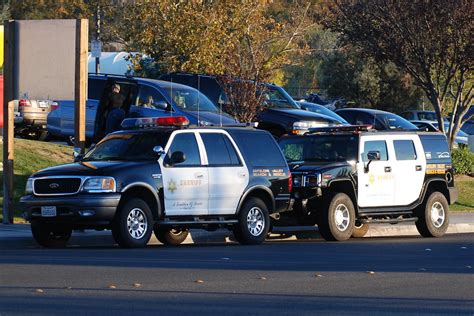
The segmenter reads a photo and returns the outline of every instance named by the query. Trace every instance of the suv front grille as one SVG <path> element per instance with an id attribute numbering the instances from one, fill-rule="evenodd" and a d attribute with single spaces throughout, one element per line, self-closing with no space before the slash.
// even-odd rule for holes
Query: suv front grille
<path id="1" fill-rule="evenodd" d="M 36 179 L 34 182 L 34 193 L 38 195 L 55 195 L 74 194 L 78 192 L 80 188 L 81 184 L 81 178 L 45 178 L 43 179 Z"/>

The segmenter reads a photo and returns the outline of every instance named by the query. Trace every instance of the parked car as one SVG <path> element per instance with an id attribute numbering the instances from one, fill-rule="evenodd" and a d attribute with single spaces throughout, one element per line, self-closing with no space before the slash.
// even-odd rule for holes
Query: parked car
<path id="1" fill-rule="evenodd" d="M 282 87 L 272 84 L 264 83 L 262 89 L 265 101 L 266 109 L 257 115 L 258 128 L 266 130 L 272 133 L 275 137 L 279 137 L 285 134 L 302 134 L 306 132 L 311 128 L 315 127 L 341 125 L 341 123 L 333 118 L 312 113 L 301 109 L 286 91 Z M 215 105 L 224 106 L 227 101 L 227 97 L 223 89 L 215 76 L 189 73 L 172 73 L 160 76 L 158 79 L 181 83 L 192 87 L 198 89 L 208 97 Z"/>
<path id="2" fill-rule="evenodd" d="M 377 130 L 419 130 L 416 126 L 405 119 L 395 114 L 388 112 L 374 109 L 358 108 L 345 108 L 336 110 L 335 112 L 342 117 L 352 125 L 371 125 Z"/>
<path id="3" fill-rule="evenodd" d="M 30 138 L 38 140 L 46 140 L 49 135 L 47 128 L 47 117 L 51 110 L 54 109 L 57 104 L 51 100 L 37 100 L 22 99 L 18 100 L 14 100 L 15 114 L 15 134 L 26 138 Z"/>
<path id="4" fill-rule="evenodd" d="M 400 114 L 402 117 L 410 121 L 414 120 L 417 121 L 435 121 L 437 120 L 437 116 L 435 111 L 414 110 L 408 110 L 410 111 L 405 111 Z"/>
<path id="5" fill-rule="evenodd" d="M 296 102 L 301 108 L 302 109 L 316 113 L 321 115 L 325 115 L 337 120 L 342 124 L 345 125 L 349 125 L 349 123 L 343 118 L 337 114 L 333 111 L 330 110 L 326 107 L 322 105 L 309 102 L 305 101 L 296 101 Z"/>
<path id="6" fill-rule="evenodd" d="M 185 116 L 191 124 L 204 126 L 211 125 L 230 125 L 238 123 L 238 121 L 218 108 L 204 95 L 195 89 L 181 84 L 159 80 L 111 75 L 90 75 L 88 81 L 88 98 L 86 104 L 86 138 L 90 140 L 98 140 L 104 136 L 108 97 L 114 84 L 120 84 L 120 92 L 125 98 L 123 106 L 127 117 L 156 117 Z M 48 115 L 48 129 L 52 135 L 63 137 L 71 142 L 74 135 L 74 100 L 58 100 L 58 107 Z"/>
<path id="7" fill-rule="evenodd" d="M 418 127 L 420 129 L 430 132 L 435 132 L 439 131 L 439 126 L 437 121 L 426 121 L 422 120 L 424 121 L 409 121 Z M 459 147 L 468 146 L 468 137 L 469 135 L 461 130 L 460 129 L 456 136 L 454 142 L 454 148 Z M 447 134 L 449 127 L 449 122 L 444 122 L 444 127 Z"/>
<path id="8" fill-rule="evenodd" d="M 318 225 L 319 231 L 326 240 L 346 240 L 351 237 L 363 237 L 367 232 L 370 224 L 414 222 L 419 233 L 425 237 L 440 237 L 444 235 L 449 225 L 449 205 L 457 201 L 458 193 L 455 187 L 451 157 L 445 136 L 439 133 L 396 131 L 388 133 L 375 131 L 359 126 L 343 126 L 339 127 L 318 129 L 303 136 L 287 136 L 280 139 L 279 143 L 291 169 L 293 182 L 292 195 L 295 199 L 292 211 L 281 214 L 280 220 L 283 226 L 296 222 L 297 225 Z"/>
<path id="9" fill-rule="evenodd" d="M 239 127 L 188 127 L 190 121 L 184 116 L 127 119 L 122 123 L 127 129 L 109 134 L 84 156 L 76 156 L 76 163 L 47 168 L 32 175 L 27 182 L 25 194 L 20 201 L 24 211 L 24 217 L 31 222 L 32 235 L 39 244 L 46 247 L 65 246 L 73 229 L 111 229 L 113 237 L 120 246 L 130 248 L 146 246 L 152 233 L 164 244 L 177 245 L 184 241 L 191 227 L 213 231 L 219 228 L 226 228 L 233 231 L 236 240 L 243 244 L 259 244 L 263 242 L 271 228 L 270 215 L 277 217 L 291 207 L 291 173 L 278 145 L 268 132 L 251 128 Z M 146 124 L 147 128 L 137 128 Z"/>

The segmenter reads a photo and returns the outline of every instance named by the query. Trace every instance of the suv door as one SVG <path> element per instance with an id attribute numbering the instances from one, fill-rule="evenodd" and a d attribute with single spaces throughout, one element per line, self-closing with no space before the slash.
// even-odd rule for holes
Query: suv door
<path id="1" fill-rule="evenodd" d="M 160 157 L 159 162 L 162 171 L 164 199 L 165 203 L 165 212 L 166 216 L 175 215 L 208 215 L 208 191 L 209 180 L 207 167 L 202 164 L 206 159 L 203 153 L 203 146 L 198 144 L 195 131 L 177 131 L 172 134 L 169 142 L 165 149 L 167 154 Z M 179 151 L 184 154 L 185 160 L 174 164 L 170 164 L 170 160 L 173 154 Z"/>
<path id="2" fill-rule="evenodd" d="M 199 134 L 206 150 L 206 162 L 208 167 L 209 177 L 209 215 L 226 214 L 235 214 L 240 199 L 249 181 L 249 173 L 243 159 L 237 151 L 234 143 L 224 131 L 211 131 L 200 131 Z"/>
<path id="3" fill-rule="evenodd" d="M 395 178 L 393 174 L 393 157 L 389 154 L 386 136 L 363 136 L 361 138 L 359 151 L 360 155 L 357 165 L 358 183 L 358 206 L 363 207 L 393 206 L 395 195 Z M 370 162 L 369 171 L 365 172 L 364 168 L 369 162 L 367 155 L 369 151 L 378 151 L 380 154 L 380 160 L 374 160 Z"/>
<path id="4" fill-rule="evenodd" d="M 416 201 L 420 195 L 423 184 L 425 174 L 426 160 L 421 142 L 417 135 L 404 135 L 393 139 L 394 154 L 396 159 L 393 164 L 393 173 L 395 177 L 395 198 L 394 205 L 408 205 Z"/>

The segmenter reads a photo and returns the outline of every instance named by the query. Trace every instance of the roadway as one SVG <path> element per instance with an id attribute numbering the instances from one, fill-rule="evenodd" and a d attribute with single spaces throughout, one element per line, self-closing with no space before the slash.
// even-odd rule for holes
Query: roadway
<path id="1" fill-rule="evenodd" d="M 474 233 L 462 234 L 450 234 L 438 239 L 430 239 L 417 236 L 393 237 L 374 237 L 338 242 L 326 242 L 320 239 L 297 241 L 268 241 L 258 246 L 244 246 L 234 243 L 190 244 L 173 247 L 152 244 L 143 249 L 120 249 L 102 238 L 93 243 L 81 245 L 74 243 L 66 249 L 43 249 L 33 244 L 16 243 L 12 238 L 0 248 L 0 315 L 21 314 L 115 314 L 150 313 L 161 315 L 175 314 L 278 315 L 353 314 L 366 315 L 397 314 L 452 315 L 474 315 Z"/>

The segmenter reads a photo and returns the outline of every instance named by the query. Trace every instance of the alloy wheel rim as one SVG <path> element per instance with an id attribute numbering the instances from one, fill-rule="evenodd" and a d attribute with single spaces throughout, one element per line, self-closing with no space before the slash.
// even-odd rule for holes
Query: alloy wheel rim
<path id="1" fill-rule="evenodd" d="M 339 231 L 345 231 L 349 227 L 350 219 L 350 214 L 348 208 L 343 204 L 338 204 L 336 208 L 334 214 L 334 219 L 336 227 Z"/>
<path id="2" fill-rule="evenodd" d="M 250 234 L 256 237 L 260 236 L 264 230 L 265 228 L 265 222 L 262 210 L 260 208 L 256 207 L 252 207 L 248 213 L 247 218 L 247 224 L 248 230 Z"/>
<path id="3" fill-rule="evenodd" d="M 148 226 L 148 222 L 145 213 L 139 208 L 133 208 L 129 213 L 127 217 L 127 230 L 129 234 L 132 238 L 137 240 L 143 238 L 147 231 Z"/>
<path id="4" fill-rule="evenodd" d="M 445 217 L 446 217 L 443 205 L 439 202 L 436 202 L 432 205 L 430 213 L 431 221 L 434 227 L 439 228 L 443 225 L 445 221 Z"/>

